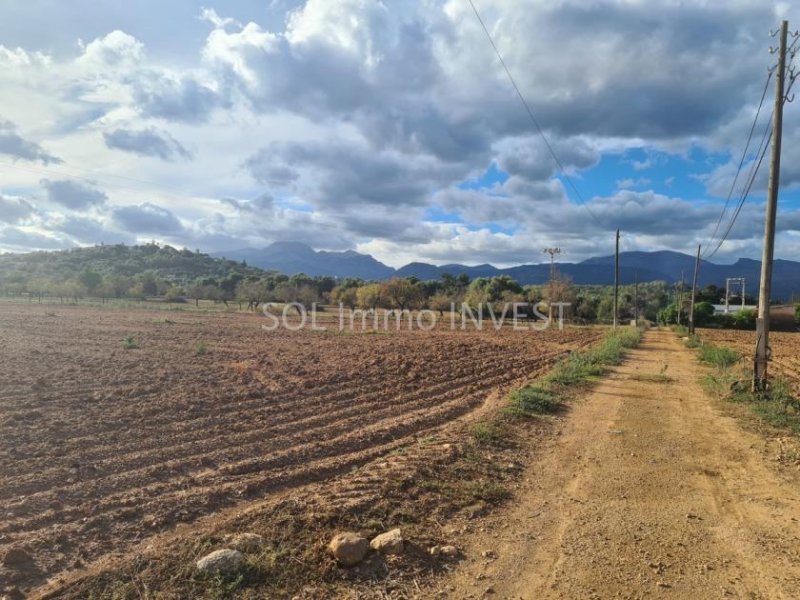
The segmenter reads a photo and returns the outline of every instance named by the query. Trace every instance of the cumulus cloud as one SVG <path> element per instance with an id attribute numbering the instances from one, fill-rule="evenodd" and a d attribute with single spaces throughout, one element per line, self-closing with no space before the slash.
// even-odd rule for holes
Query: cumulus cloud
<path id="1" fill-rule="evenodd" d="M 17 159 L 40 162 L 44 164 L 59 163 L 63 161 L 47 152 L 39 145 L 20 136 L 14 123 L 0 118 L 0 154 L 4 154 Z"/>
<path id="2" fill-rule="evenodd" d="M 102 37 L 95 39 L 83 47 L 83 53 L 78 59 L 78 63 L 94 70 L 128 68 L 134 65 L 141 63 L 145 56 L 143 43 L 124 31 L 115 30 Z"/>
<path id="3" fill-rule="evenodd" d="M 104 205 L 108 198 L 105 193 L 90 184 L 69 180 L 55 180 L 43 179 L 39 182 L 45 189 L 47 193 L 47 199 L 52 202 L 73 210 L 84 210 L 92 207 Z"/>
<path id="4" fill-rule="evenodd" d="M 21 222 L 35 213 L 35 208 L 29 202 L 24 199 L 0 195 L 0 222 L 12 224 Z"/>
<path id="5" fill-rule="evenodd" d="M 131 244 L 135 242 L 135 236 L 113 230 L 105 222 L 95 219 L 77 216 L 65 216 L 50 224 L 49 230 L 66 235 L 80 243 L 87 244 L 108 243 L 106 244 L 121 243 Z"/>
<path id="6" fill-rule="evenodd" d="M 168 161 L 173 161 L 179 158 L 186 160 L 192 159 L 192 154 L 168 133 L 164 131 L 160 132 L 153 128 L 142 130 L 117 129 L 102 134 L 107 147 L 144 156 L 156 157 Z"/>
<path id="7" fill-rule="evenodd" d="M 177 234 L 183 231 L 183 226 L 178 218 L 169 210 L 151 203 L 147 202 L 137 205 L 120 207 L 113 210 L 113 220 L 119 227 L 128 232 L 140 234 L 162 234 L 166 235 Z"/>
<path id="8" fill-rule="evenodd" d="M 468 4 L 460 0 L 402 4 L 361 0 L 291 0 L 249 14 L 237 5 L 231 15 L 175 5 L 146 18 L 155 28 L 137 40 L 135 20 L 113 19 L 87 26 L 69 22 L 73 41 L 88 31 L 106 33 L 76 48 L 42 51 L 50 38 L 24 49 L 0 47 L 0 102 L 9 121 L 0 122 L 0 153 L 46 165 L 60 160 L 37 144 L 45 144 L 71 165 L 103 172 L 108 177 L 127 176 L 135 154 L 173 162 L 148 161 L 142 179 L 193 191 L 167 209 L 115 191 L 113 201 L 93 186 L 67 190 L 47 182 L 48 199 L 78 212 L 53 225 L 54 239 L 87 241 L 99 227 L 118 227 L 133 238 L 140 233 L 160 234 L 190 245 L 262 245 L 274 239 L 313 239 L 316 246 L 375 248 L 382 256 L 479 261 L 529 257 L 529 246 L 560 236 L 576 254 L 601 250 L 608 230 L 620 227 L 629 230 L 628 244 L 689 247 L 714 224 L 755 111 L 768 60 L 766 30 L 774 24 L 779 5 L 752 0 L 730 3 L 602 0 L 592 3 L 569 0 L 533 3 L 511 0 L 478 4 L 502 54 L 561 162 L 585 198 L 596 219 L 576 203 L 548 149 L 517 98 Z M 784 191 L 800 187 L 800 124 L 787 110 L 784 140 Z M 754 225 L 761 223 L 756 204 L 746 206 L 729 248 L 751 252 Z M 4 197 L 26 193 L 36 179 L 15 172 Z M 685 185 L 693 172 L 715 202 L 702 199 L 695 183 Z M 790 236 L 797 217 L 784 210 L 780 221 Z M 691 166 L 672 174 L 663 167 L 681 161 Z M 491 166 L 504 174 L 499 180 L 485 175 Z M 187 165 L 190 147 L 204 150 Z M 765 187 L 765 167 L 753 187 Z M 181 55 L 165 61 L 164 47 Z M 457 223 L 429 222 L 452 216 Z"/>
<path id="9" fill-rule="evenodd" d="M 65 238 L 48 235 L 34 231 L 27 230 L 17 227 L 8 226 L 0 229 L 0 247 L 5 247 L 23 251 L 38 250 L 50 250 L 68 247 L 73 245 Z"/>
<path id="10" fill-rule="evenodd" d="M 170 121 L 193 123 L 200 123 L 207 120 L 215 107 L 227 105 L 226 101 L 208 86 L 189 76 L 174 76 L 165 72 L 148 72 L 131 79 L 133 99 L 139 111 L 146 117 L 160 118 Z"/>

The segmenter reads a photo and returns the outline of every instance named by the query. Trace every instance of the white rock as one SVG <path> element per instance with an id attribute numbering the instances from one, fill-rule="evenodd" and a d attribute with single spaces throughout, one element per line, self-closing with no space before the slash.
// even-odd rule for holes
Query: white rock
<path id="1" fill-rule="evenodd" d="M 240 551 L 229 549 L 219 549 L 203 557 L 197 561 L 196 567 L 199 572 L 206 575 L 221 575 L 226 576 L 235 574 L 243 569 L 246 563 L 246 558 Z"/>

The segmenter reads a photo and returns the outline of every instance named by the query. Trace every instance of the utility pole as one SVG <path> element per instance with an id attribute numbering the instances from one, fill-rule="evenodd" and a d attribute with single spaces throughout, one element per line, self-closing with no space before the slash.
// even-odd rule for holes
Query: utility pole
<path id="1" fill-rule="evenodd" d="M 543 253 L 549 254 L 550 258 L 550 273 L 548 299 L 548 326 L 552 324 L 553 314 L 553 304 L 554 300 L 553 296 L 555 285 L 555 270 L 554 259 L 556 255 L 560 255 L 563 250 L 559 247 L 548 247 L 543 250 Z"/>
<path id="2" fill-rule="evenodd" d="M 767 387 L 769 343 L 771 282 L 773 266 L 775 231 L 780 171 L 785 76 L 788 21 L 782 20 L 779 36 L 778 61 L 776 72 L 771 154 L 765 222 L 765 231 L 760 280 L 757 325 L 757 337 L 754 367 L 753 390 L 758 391 L 765 391 Z"/>
<path id="3" fill-rule="evenodd" d="M 614 288 L 614 302 L 613 309 L 614 313 L 613 318 L 613 327 L 616 329 L 619 323 L 618 296 L 619 298 L 619 252 L 620 230 L 616 229 L 615 263 Z"/>
<path id="4" fill-rule="evenodd" d="M 698 276 L 700 261 L 701 245 L 698 245 L 697 253 L 695 262 L 693 278 L 692 291 L 690 304 L 689 321 L 688 326 L 690 335 L 695 334 L 695 323 L 694 318 L 695 300 L 698 280 Z"/>
<path id="5" fill-rule="evenodd" d="M 683 299 L 684 277 L 684 270 L 682 270 L 681 275 L 680 286 L 678 290 L 678 300 L 677 323 L 679 325 L 681 325 L 682 317 Z"/>

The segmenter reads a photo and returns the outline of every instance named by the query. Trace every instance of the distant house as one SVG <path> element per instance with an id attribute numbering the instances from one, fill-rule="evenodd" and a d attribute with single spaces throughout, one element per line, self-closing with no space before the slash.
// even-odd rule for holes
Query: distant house
<path id="1" fill-rule="evenodd" d="M 730 303 L 727 308 L 725 304 L 714 304 L 714 315 L 727 314 L 732 314 L 738 312 L 742 310 L 750 310 L 757 311 L 757 305 L 745 305 Z"/>

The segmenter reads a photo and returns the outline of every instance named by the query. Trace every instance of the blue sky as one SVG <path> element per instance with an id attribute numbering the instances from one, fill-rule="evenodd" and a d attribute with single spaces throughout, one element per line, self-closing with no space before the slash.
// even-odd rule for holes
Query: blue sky
<path id="1" fill-rule="evenodd" d="M 276 240 L 302 240 L 321 250 L 358 249 L 396 267 L 411 261 L 514 264 L 530 260 L 530 247 L 565 247 L 564 261 L 610 253 L 609 232 L 622 227 L 625 250 L 669 249 L 691 253 L 698 243 L 709 246 L 760 98 L 775 41 L 765 33 L 783 18 L 800 25 L 798 10 L 788 3 L 748 0 L 726 3 L 619 0 L 539 2 L 476 0 L 493 37 L 566 173 L 560 170 L 519 101 L 467 2 L 460 0 L 400 3 L 375 0 L 237 0 L 223 3 L 30 0 L 0 3 L 0 251 L 16 252 L 100 243 L 156 241 L 212 251 L 265 246 Z M 796 259 L 800 246 L 800 105 L 786 104 L 782 186 L 776 255 Z M 760 255 L 766 161 L 736 224 L 714 259 L 722 263 Z M 757 143 L 769 116 L 771 87 L 755 134 Z M 587 207 L 580 206 L 573 183 Z"/>

